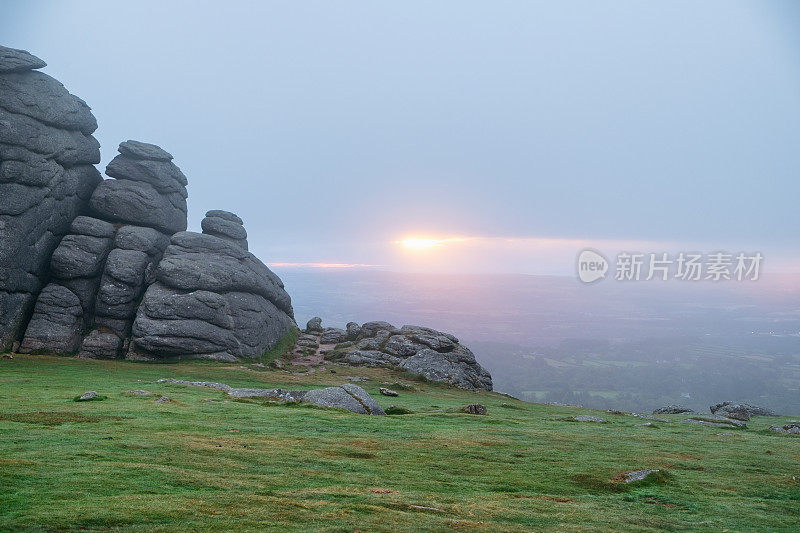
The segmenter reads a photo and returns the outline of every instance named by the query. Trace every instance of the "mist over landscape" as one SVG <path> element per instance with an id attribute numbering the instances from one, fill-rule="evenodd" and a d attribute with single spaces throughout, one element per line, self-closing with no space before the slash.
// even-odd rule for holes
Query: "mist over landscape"
<path id="1" fill-rule="evenodd" d="M 628 284 L 609 282 L 588 286 L 571 277 L 516 275 L 439 275 L 360 270 L 277 269 L 292 295 L 299 324 L 318 314 L 326 325 L 342 327 L 349 321 L 387 320 L 395 325 L 422 324 L 455 334 L 472 349 L 481 364 L 491 371 L 496 389 L 527 401 L 573 403 L 595 408 L 645 411 L 669 404 L 681 404 L 703 413 L 713 403 L 734 399 L 767 406 L 785 414 L 800 411 L 800 276 L 775 274 L 750 283 L 656 282 Z"/>

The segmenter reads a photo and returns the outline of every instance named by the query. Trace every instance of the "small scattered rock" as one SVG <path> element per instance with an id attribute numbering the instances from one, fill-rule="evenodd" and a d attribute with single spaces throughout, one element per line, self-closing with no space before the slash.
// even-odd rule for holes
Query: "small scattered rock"
<path id="1" fill-rule="evenodd" d="M 95 391 L 87 391 L 81 395 L 79 399 L 82 400 L 90 400 L 98 397 L 99 396 L 97 392 Z"/>
<path id="2" fill-rule="evenodd" d="M 746 423 L 742 421 L 731 419 L 724 417 L 719 416 L 715 417 L 696 417 L 685 419 L 681 422 L 714 427 L 732 428 L 747 428 Z"/>
<path id="3" fill-rule="evenodd" d="M 787 433 L 796 435 L 800 435 L 800 422 L 794 421 L 788 423 L 783 425 L 774 425 L 770 426 L 770 430 L 782 433 Z"/>
<path id="4" fill-rule="evenodd" d="M 669 405 L 664 407 L 653 410 L 653 414 L 692 414 L 695 412 L 693 410 L 687 407 L 676 405 Z"/>
<path id="5" fill-rule="evenodd" d="M 487 409 L 484 405 L 480 404 L 470 404 L 461 408 L 461 411 L 469 414 L 482 415 L 487 415 Z"/>
<path id="6" fill-rule="evenodd" d="M 669 419 L 659 417 L 655 417 L 650 415 L 638 413 L 630 413 L 630 416 L 641 418 L 647 420 L 655 421 L 657 422 L 668 423 L 673 422 Z"/>
<path id="7" fill-rule="evenodd" d="M 581 422 L 586 422 L 605 423 L 606 421 L 607 420 L 601 418 L 588 415 L 578 415 L 574 417 L 574 420 Z"/>
<path id="8" fill-rule="evenodd" d="M 166 396 L 163 396 L 154 401 L 156 402 L 154 403 L 162 403 L 171 402 L 171 400 L 170 398 Z"/>
<path id="9" fill-rule="evenodd" d="M 658 469 L 645 469 L 626 473 L 624 476 L 624 482 L 627 483 L 644 480 L 650 475 L 659 471 Z"/>
<path id="10" fill-rule="evenodd" d="M 5 359 L 13 359 L 13 356 L 10 354 L 3 354 L 2 358 Z"/>
<path id="11" fill-rule="evenodd" d="M 380 394 L 386 396 L 395 397 L 399 396 L 397 392 L 390 389 L 381 387 L 379 390 Z"/>
<path id="12" fill-rule="evenodd" d="M 151 392 L 144 390 L 128 390 L 130 391 L 126 391 L 126 394 L 143 396 L 152 394 Z"/>

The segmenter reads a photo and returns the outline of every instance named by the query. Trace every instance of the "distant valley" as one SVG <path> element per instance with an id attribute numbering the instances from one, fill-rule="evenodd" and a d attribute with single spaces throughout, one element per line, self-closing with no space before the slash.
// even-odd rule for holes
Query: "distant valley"
<path id="1" fill-rule="evenodd" d="M 317 314 L 328 324 L 342 326 L 349 321 L 385 320 L 397 324 L 423 324 L 455 334 L 471 347 L 482 364 L 492 372 L 496 390 L 530 401 L 576 403 L 589 407 L 647 411 L 671 402 L 706 412 L 709 404 L 728 399 L 748 401 L 788 413 L 800 413 L 800 276 L 774 275 L 752 283 L 700 283 L 680 282 L 623 284 L 608 280 L 588 287 L 569 277 L 511 275 L 434 275 L 375 271 L 276 269 L 292 296 L 299 324 Z"/>

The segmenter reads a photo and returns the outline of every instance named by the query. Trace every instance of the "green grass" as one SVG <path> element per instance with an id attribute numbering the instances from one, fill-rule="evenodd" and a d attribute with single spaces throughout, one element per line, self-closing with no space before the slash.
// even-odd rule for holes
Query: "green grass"
<path id="1" fill-rule="evenodd" d="M 294 347 L 300 335 L 300 330 L 296 328 L 292 328 L 272 349 L 265 351 L 264 355 L 256 360 L 265 364 L 269 364 L 279 359 L 282 359 L 286 357 Z"/>
<path id="2" fill-rule="evenodd" d="M 241 364 L 181 363 L 156 365 L 15 354 L 14 360 L 0 359 L 0 531 L 232 531 L 525 531 L 796 530 L 800 515 L 800 438 L 764 430 L 789 418 L 753 418 L 747 430 L 735 431 L 680 423 L 682 415 L 664 416 L 674 421 L 646 428 L 641 418 L 519 402 L 500 394 L 463 391 L 423 381 L 389 399 L 377 392 L 404 377 L 381 369 L 338 367 L 336 375 L 322 369 L 308 376 L 241 368 Z M 234 386 L 304 388 L 342 384 L 346 374 L 370 378 L 360 383 L 385 409 L 391 404 L 413 412 L 400 416 L 373 417 L 337 410 L 233 400 L 217 390 L 156 382 L 160 377 L 218 381 Z M 642 468 L 661 469 L 660 475 L 641 483 L 621 484 L 619 475 Z M 460 406 L 480 402 L 488 407 L 487 417 L 458 413 Z M 89 389 L 107 397 L 101 402 L 74 402 L 72 398 Z M 607 418 L 606 424 L 567 422 L 578 413 Z M 134 389 L 150 390 L 152 397 L 125 394 Z M 158 404 L 153 400 L 164 394 L 174 401 Z"/>

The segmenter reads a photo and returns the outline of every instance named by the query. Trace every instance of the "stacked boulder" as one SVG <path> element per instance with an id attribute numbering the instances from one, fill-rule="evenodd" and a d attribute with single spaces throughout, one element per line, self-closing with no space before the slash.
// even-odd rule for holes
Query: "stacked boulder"
<path id="1" fill-rule="evenodd" d="M 129 333 L 138 303 L 147 284 L 153 282 L 152 273 L 169 241 L 169 236 L 160 231 L 172 232 L 186 228 L 186 178 L 171 160 L 172 156 L 157 146 L 136 141 L 127 141 L 120 144 L 120 154 L 108 164 L 106 174 L 117 178 L 100 182 L 89 199 L 88 209 L 95 217 L 79 216 L 73 221 L 69 234 L 63 238 L 53 254 L 50 263 L 51 281 L 39 296 L 20 348 L 22 353 L 42 350 L 65 353 L 78 351 L 84 357 L 120 357 Z"/>
<path id="2" fill-rule="evenodd" d="M 309 321 L 307 331 L 321 333 L 320 343 L 339 343 L 337 357 L 344 363 L 354 366 L 387 367 L 421 375 L 432 381 L 443 382 L 462 388 L 492 390 L 492 377 L 476 360 L 474 354 L 453 335 L 425 327 L 408 325 L 398 328 L 386 322 L 380 321 L 367 322 L 360 326 L 353 322 L 347 324 L 347 329 L 322 328 L 320 319 L 316 317 Z"/>
<path id="3" fill-rule="evenodd" d="M 118 223 L 150 227 L 169 235 L 187 229 L 187 179 L 180 170 L 172 161 L 172 156 L 157 146 L 136 141 L 128 141 L 120 144 L 119 153 L 106 167 L 106 174 L 115 179 L 105 180 L 95 189 L 90 200 L 90 209 L 99 218 Z"/>
<path id="4" fill-rule="evenodd" d="M 13 348 L 21 340 L 38 295 L 48 281 L 51 256 L 77 216 L 82 213 L 91 194 L 101 177 L 93 165 L 100 162 L 99 144 L 92 135 L 98 125 L 87 104 L 70 93 L 56 79 L 35 70 L 46 66 L 45 62 L 25 51 L 0 46 L 0 351 Z M 54 316 L 57 342 L 64 342 L 81 318 L 82 301 L 64 284 L 55 284 L 44 293 L 43 301 L 59 302 L 61 312 Z"/>
<path id="5" fill-rule="evenodd" d="M 137 309 L 145 290 L 154 280 L 154 272 L 173 233 L 187 228 L 186 204 L 188 180 L 172 161 L 172 155 L 155 145 L 130 140 L 119 144 L 119 154 L 107 165 L 106 174 L 114 179 L 106 180 L 94 191 L 88 206 L 98 216 L 115 222 L 117 227 L 113 248 L 108 255 L 103 271 L 94 309 L 94 327 L 85 338 L 79 356 L 94 358 L 115 358 L 124 355 Z"/>
<path id="6" fill-rule="evenodd" d="M 179 232 L 173 236 L 155 273 L 156 282 L 147 289 L 136 316 L 128 359 L 156 360 L 166 357 L 182 357 L 234 361 L 240 357 L 251 358 L 263 355 L 295 326 L 291 301 L 280 279 L 267 267 L 236 240 L 205 233 Z M 213 211 L 206 217 L 230 221 L 241 220 L 232 213 Z"/>
<path id="7" fill-rule="evenodd" d="M 227 240 L 248 251 L 247 233 L 243 225 L 243 221 L 236 215 L 227 211 L 217 210 L 212 210 L 207 212 L 205 217 L 201 223 L 202 233 L 212 235 Z"/>

